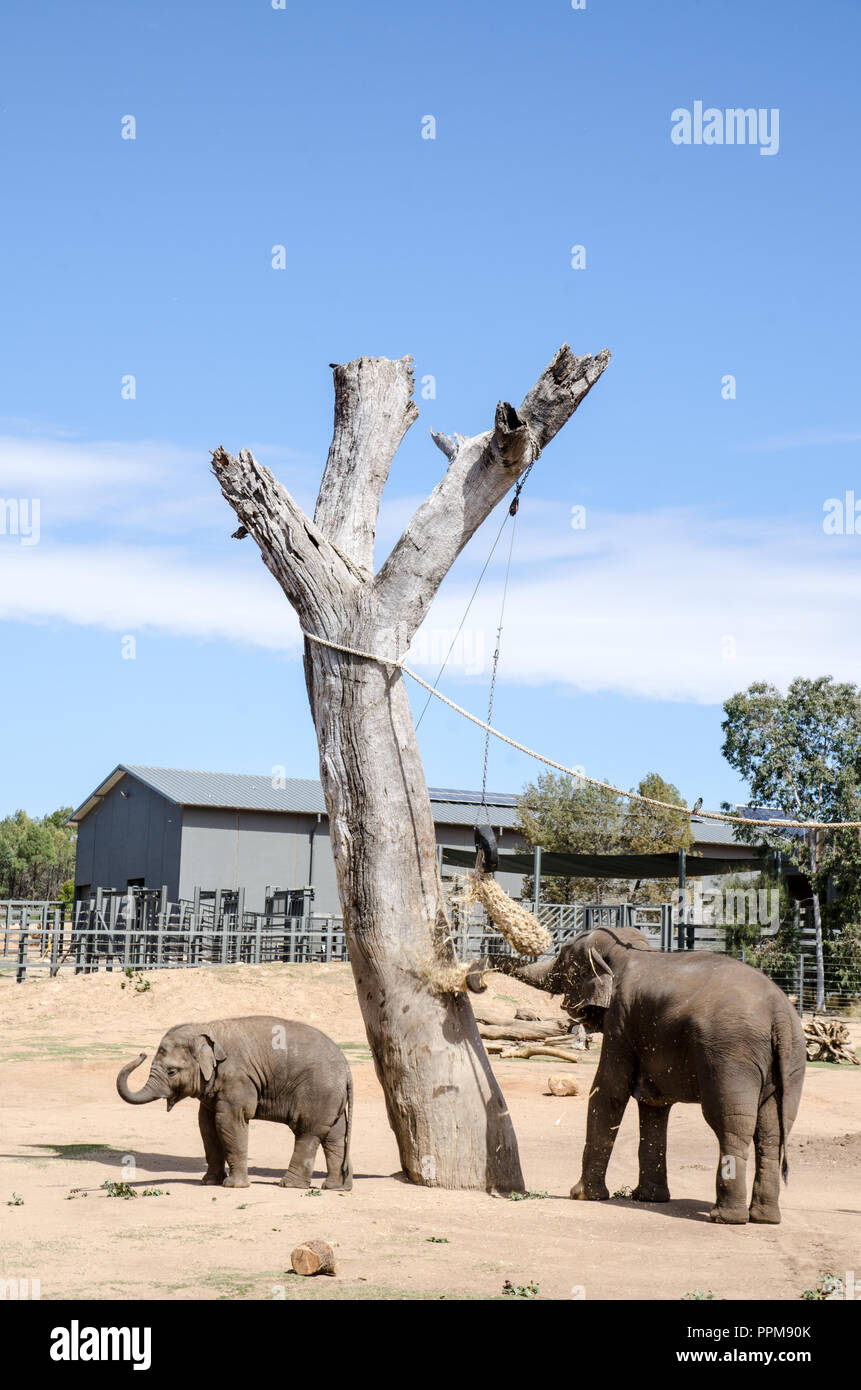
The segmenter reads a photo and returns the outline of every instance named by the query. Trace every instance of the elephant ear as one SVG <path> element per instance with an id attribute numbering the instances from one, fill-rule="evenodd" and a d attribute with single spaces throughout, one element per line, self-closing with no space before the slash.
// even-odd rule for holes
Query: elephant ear
<path id="1" fill-rule="evenodd" d="M 194 1055 L 203 1077 L 207 1083 L 211 1080 L 215 1072 L 216 1064 L 225 1060 L 227 1055 L 221 1046 L 211 1035 L 201 1034 L 195 1039 L 194 1048 Z"/>
<path id="2" fill-rule="evenodd" d="M 614 976 L 610 966 L 597 950 L 590 948 L 588 954 L 589 972 L 581 987 L 582 992 L 581 1005 L 605 1009 L 610 1005 L 614 988 Z"/>

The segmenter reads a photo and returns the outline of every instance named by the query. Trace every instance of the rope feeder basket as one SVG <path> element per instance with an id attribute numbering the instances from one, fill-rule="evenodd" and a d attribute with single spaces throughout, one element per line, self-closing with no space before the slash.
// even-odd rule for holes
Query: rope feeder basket
<path id="1" fill-rule="evenodd" d="M 552 939 L 547 929 L 541 925 L 533 915 L 508 895 L 500 885 L 488 874 L 478 868 L 467 875 L 463 885 L 451 896 L 458 904 L 467 907 L 478 901 L 483 906 L 494 925 L 517 954 L 527 956 L 539 956 L 552 949 Z"/>
<path id="2" fill-rule="evenodd" d="M 475 869 L 466 878 L 464 883 L 453 896 L 453 900 L 465 908 L 479 901 L 495 926 L 518 955 L 539 956 L 552 949 L 552 939 L 549 933 L 528 910 L 509 896 L 492 875 L 498 864 L 498 855 L 495 836 L 489 825 L 482 826 L 476 825 L 474 832 L 477 853 Z"/>

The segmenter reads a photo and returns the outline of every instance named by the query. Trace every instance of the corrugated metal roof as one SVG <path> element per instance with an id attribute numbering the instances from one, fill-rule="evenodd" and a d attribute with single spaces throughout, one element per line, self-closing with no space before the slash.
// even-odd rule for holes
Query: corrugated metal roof
<path id="1" fill-rule="evenodd" d="M 74 823 L 83 818 L 124 774 L 134 776 L 174 803 L 182 805 L 325 815 L 326 809 L 321 784 L 317 779 L 284 778 L 279 780 L 272 777 L 119 764 L 69 819 Z M 481 792 L 431 788 L 429 792 L 436 823 L 470 826 L 474 824 L 477 809 L 481 802 Z M 692 823 L 695 845 L 737 845 L 733 825 L 693 817 Z M 518 795 L 511 793 L 488 793 L 486 798 L 490 822 L 494 828 L 514 828 Z"/>
<path id="2" fill-rule="evenodd" d="M 734 825 L 726 822 L 705 820 L 693 816 L 691 824 L 695 844 L 735 845 L 743 843 L 736 838 Z"/>
<path id="3" fill-rule="evenodd" d="M 320 782 L 316 779 L 279 778 L 271 776 L 219 773 L 135 765 L 126 765 L 127 771 L 161 794 L 177 804 L 268 811 L 314 813 L 325 813 L 326 809 Z"/>
<path id="4" fill-rule="evenodd" d="M 177 805 L 199 806 L 292 813 L 327 814 L 321 784 L 317 779 L 282 778 L 120 764 L 70 818 L 74 823 L 83 818 L 124 774 L 133 776 Z M 482 796 L 479 792 L 429 789 L 435 821 L 448 824 L 472 825 Z M 516 796 L 502 793 L 498 802 L 495 798 L 496 794 L 488 794 L 487 802 L 494 827 L 511 827 L 514 823 Z"/>

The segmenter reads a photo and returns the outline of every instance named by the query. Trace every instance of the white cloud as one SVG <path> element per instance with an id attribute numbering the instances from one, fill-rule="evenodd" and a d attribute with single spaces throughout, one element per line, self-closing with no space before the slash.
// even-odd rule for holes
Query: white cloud
<path id="1" fill-rule="evenodd" d="M 854 636 L 861 597 L 861 536 L 825 537 L 818 517 L 808 523 L 721 518 L 681 509 L 635 514 L 588 512 L 586 530 L 571 530 L 571 501 L 527 498 L 518 524 L 502 651 L 501 679 L 527 685 L 557 683 L 579 690 L 712 703 L 757 678 L 784 684 L 799 673 L 861 681 L 861 664 Z M 0 616 L 21 621 L 57 620 L 125 633 L 149 629 L 295 652 L 300 646 L 297 619 L 251 544 L 227 541 L 235 520 L 210 474 L 207 450 L 156 443 L 83 443 L 63 437 L 0 435 L 0 495 L 41 499 L 41 541 L 24 547 L 16 536 L 0 536 Z M 424 673 L 437 673 L 502 520 L 501 508 L 490 517 L 446 581 L 411 657 Z M 486 679 L 495 636 L 509 536 L 505 531 L 448 667 L 448 677 Z M 300 503 L 311 508 L 320 464 L 283 446 L 257 444 L 254 456 L 279 472 Z M 387 498 L 381 510 L 377 559 L 381 563 L 422 498 L 403 495 Z M 826 439 L 812 434 L 759 447 L 783 448 Z"/>
<path id="2" fill-rule="evenodd" d="M 756 679 L 768 679 L 784 687 L 794 676 L 827 674 L 861 683 L 861 656 L 855 636 L 861 593 L 861 537 L 827 537 L 818 525 L 704 519 L 700 514 L 670 511 L 632 516 L 590 515 L 588 530 L 566 538 L 550 533 L 539 548 L 533 533 L 510 584 L 502 644 L 501 679 L 532 685 L 560 683 L 585 692 L 613 692 L 649 698 L 716 703 Z M 482 646 L 488 667 L 498 622 L 502 585 L 498 569 L 466 619 L 470 637 L 452 673 L 462 675 Z M 425 645 L 434 651 L 424 669 L 436 671 L 442 642 L 432 643 L 433 630 L 454 633 L 472 588 L 468 582 L 443 589 L 425 625 Z"/>
<path id="3" fill-rule="evenodd" d="M 255 553 L 236 563 L 207 561 L 165 548 L 65 545 L 42 543 L 32 548 L 22 547 L 11 537 L 0 537 L 0 618 L 28 622 L 56 620 L 134 635 L 148 628 L 179 636 L 222 639 L 278 650 L 299 649 L 299 627 L 292 609 Z"/>
<path id="4" fill-rule="evenodd" d="M 76 441 L 62 437 L 0 435 L 0 497 L 40 498 L 42 532 L 55 536 L 86 521 L 96 524 L 103 538 L 106 532 L 182 534 L 210 531 L 221 536 L 234 518 L 211 474 L 209 451 L 203 447 L 179 446 L 158 441 Z M 285 447 L 263 445 L 253 448 L 257 459 L 282 476 L 287 487 L 302 501 L 309 492 L 309 458 Z"/>

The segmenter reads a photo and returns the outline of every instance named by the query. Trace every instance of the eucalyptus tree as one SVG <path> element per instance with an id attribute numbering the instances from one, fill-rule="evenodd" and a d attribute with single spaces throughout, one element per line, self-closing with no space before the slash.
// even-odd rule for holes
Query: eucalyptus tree
<path id="1" fill-rule="evenodd" d="M 754 804 L 777 808 L 787 820 L 822 821 L 861 820 L 861 692 L 852 684 L 835 682 L 829 675 L 814 679 L 796 678 L 783 696 L 774 685 L 763 682 L 752 683 L 747 691 L 734 694 L 725 704 L 723 755 L 746 781 Z M 858 832 L 809 830 L 797 832 L 773 830 L 764 821 L 761 830 L 747 829 L 745 838 L 758 837 L 800 862 L 812 880 L 816 962 L 816 1008 L 824 1008 L 824 964 L 821 895 L 829 874 L 845 862 L 858 859 Z"/>

